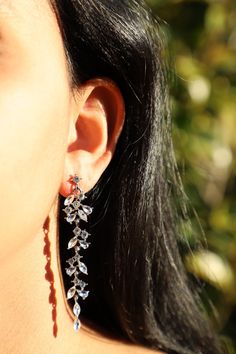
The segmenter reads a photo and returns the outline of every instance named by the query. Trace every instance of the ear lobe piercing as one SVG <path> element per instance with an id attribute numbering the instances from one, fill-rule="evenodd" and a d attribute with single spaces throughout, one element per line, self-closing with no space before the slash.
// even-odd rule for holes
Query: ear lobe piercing
<path id="1" fill-rule="evenodd" d="M 80 249 L 87 249 L 91 243 L 86 241 L 90 234 L 86 230 L 82 230 L 79 226 L 80 221 L 82 220 L 86 222 L 88 221 L 87 216 L 92 213 L 93 209 L 92 207 L 83 204 L 80 202 L 86 198 L 85 194 L 78 184 L 81 179 L 76 173 L 71 179 L 72 187 L 73 191 L 64 201 L 65 208 L 63 210 L 66 214 L 65 218 L 68 223 L 72 224 L 74 223 L 73 235 L 69 240 L 67 250 L 74 249 L 74 255 L 66 261 L 68 264 L 68 268 L 65 267 L 66 273 L 69 277 L 73 276 L 73 280 L 70 282 L 74 285 L 67 290 L 67 300 L 73 298 L 74 300 L 73 312 L 75 316 L 74 325 L 74 329 L 77 333 L 81 326 L 81 323 L 79 317 L 81 310 L 80 306 L 78 302 L 80 296 L 84 301 L 89 294 L 89 291 L 84 289 L 88 284 L 82 280 L 77 277 L 81 274 L 88 275 L 87 268 L 85 264 L 80 260 L 84 257 L 80 255 Z"/>

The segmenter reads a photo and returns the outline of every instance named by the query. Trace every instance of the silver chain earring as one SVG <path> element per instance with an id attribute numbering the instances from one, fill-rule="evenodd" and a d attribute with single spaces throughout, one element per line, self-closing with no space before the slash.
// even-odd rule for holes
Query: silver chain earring
<path id="1" fill-rule="evenodd" d="M 81 179 L 76 173 L 71 179 L 72 187 L 72 193 L 65 199 L 64 203 L 65 207 L 63 210 L 66 214 L 65 218 L 67 222 L 74 225 L 73 233 L 73 237 L 69 240 L 67 249 L 74 249 L 74 256 L 70 258 L 66 261 L 69 265 L 65 270 L 67 275 L 71 277 L 73 276 L 73 280 L 70 282 L 74 284 L 67 292 L 67 300 L 74 298 L 73 314 L 76 316 L 74 322 L 74 330 L 77 331 L 81 328 L 81 323 L 79 317 L 81 310 L 80 306 L 78 302 L 80 296 L 83 300 L 89 295 L 89 291 L 84 289 L 88 284 L 82 280 L 78 278 L 79 274 L 82 273 L 88 276 L 87 268 L 85 264 L 80 259 L 84 257 L 79 254 L 81 249 L 87 249 L 90 244 L 87 239 L 90 234 L 85 230 L 82 230 L 79 226 L 80 220 L 87 222 L 87 216 L 92 213 L 93 209 L 92 207 L 83 204 L 80 202 L 86 198 L 85 194 L 78 184 Z"/>

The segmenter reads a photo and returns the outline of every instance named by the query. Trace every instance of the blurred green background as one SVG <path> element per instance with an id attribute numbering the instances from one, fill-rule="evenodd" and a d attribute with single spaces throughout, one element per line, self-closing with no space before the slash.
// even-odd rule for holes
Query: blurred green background
<path id="1" fill-rule="evenodd" d="M 174 141 L 177 158 L 185 190 L 197 215 L 208 242 L 208 250 L 196 251 L 186 257 L 186 264 L 190 273 L 198 275 L 206 284 L 205 288 L 215 308 L 207 308 L 214 324 L 220 332 L 230 354 L 236 353 L 236 157 L 236 5 L 236 0 L 209 1 L 173 0 L 146 0 L 157 15 L 169 24 L 166 28 L 176 77 L 175 83 L 171 89 L 171 95 L 174 124 Z M 198 229 L 196 216 L 192 216 L 192 224 Z"/>

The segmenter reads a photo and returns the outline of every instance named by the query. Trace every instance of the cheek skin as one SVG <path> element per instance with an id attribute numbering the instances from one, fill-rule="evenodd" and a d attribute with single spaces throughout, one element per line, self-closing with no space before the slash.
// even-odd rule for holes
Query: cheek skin
<path id="1" fill-rule="evenodd" d="M 57 195 L 63 172 L 65 154 L 67 146 L 69 117 L 70 113 L 70 96 L 64 52 L 56 21 L 53 14 L 49 15 L 51 9 L 47 8 L 48 16 L 44 16 L 46 7 L 44 6 L 42 15 L 37 15 L 37 20 L 33 24 L 25 18 L 20 19 L 25 22 L 18 30 L 14 27 L 21 22 L 16 20 L 16 25 L 8 26 L 8 49 L 0 56 L 0 162 L 1 166 L 0 183 L 0 234 L 1 240 L 0 259 L 7 257 L 37 233 L 45 219 Z M 31 36 L 26 36 L 28 30 Z M 34 11 L 39 11 L 38 6 Z"/>

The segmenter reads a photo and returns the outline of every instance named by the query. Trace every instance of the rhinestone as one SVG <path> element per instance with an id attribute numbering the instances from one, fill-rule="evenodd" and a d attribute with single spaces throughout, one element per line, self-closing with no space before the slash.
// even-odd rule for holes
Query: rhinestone
<path id="1" fill-rule="evenodd" d="M 71 207 L 67 206 L 67 207 L 62 210 L 67 214 L 70 214 L 73 210 Z"/>
<path id="2" fill-rule="evenodd" d="M 87 222 L 87 216 L 82 210 L 78 210 L 78 214 L 81 219 Z"/>
<path id="3" fill-rule="evenodd" d="M 87 268 L 85 264 L 83 262 L 79 262 L 79 269 L 82 273 L 87 274 L 89 274 L 87 272 Z"/>
<path id="4" fill-rule="evenodd" d="M 82 208 L 86 215 L 88 215 L 92 213 L 93 209 L 92 207 L 86 205 L 82 205 Z"/>
<path id="5" fill-rule="evenodd" d="M 75 259 L 73 258 L 71 258 L 65 261 L 71 265 L 69 266 L 73 266 L 73 264 L 75 261 Z"/>
<path id="6" fill-rule="evenodd" d="M 84 249 L 87 249 L 89 246 L 91 244 L 83 240 L 80 240 L 79 242 L 80 246 Z"/>
<path id="7" fill-rule="evenodd" d="M 80 178 L 79 178 L 76 174 L 73 178 L 73 182 L 76 183 L 77 183 L 82 179 Z"/>
<path id="8" fill-rule="evenodd" d="M 81 309 L 79 304 L 77 303 L 76 302 L 73 308 L 73 311 L 74 315 L 78 317 L 80 315 Z"/>
<path id="9" fill-rule="evenodd" d="M 86 230 L 82 230 L 80 233 L 80 237 L 84 239 L 85 241 L 90 234 L 86 231 Z"/>
<path id="10" fill-rule="evenodd" d="M 72 281 L 73 284 L 74 282 L 74 286 L 80 285 L 79 284 L 79 279 L 75 277 Z"/>
<path id="11" fill-rule="evenodd" d="M 78 280 L 78 284 L 76 285 L 79 285 L 81 288 L 82 291 L 86 285 L 89 285 L 82 280 Z"/>
<path id="12" fill-rule="evenodd" d="M 77 318 L 74 322 L 74 329 L 76 332 L 80 329 L 81 325 L 81 323 L 79 319 Z"/>
<path id="13" fill-rule="evenodd" d="M 79 290 L 78 293 L 80 297 L 82 297 L 83 300 L 89 295 L 89 291 L 81 290 Z"/>
<path id="14" fill-rule="evenodd" d="M 76 268 L 72 266 L 70 268 L 66 268 L 66 272 L 70 277 L 76 270 Z"/>
<path id="15" fill-rule="evenodd" d="M 76 289 L 74 285 L 73 287 L 70 288 L 67 293 L 67 299 L 71 299 L 75 294 L 76 293 Z"/>
<path id="16" fill-rule="evenodd" d="M 73 237 L 69 242 L 68 245 L 68 249 L 72 248 L 73 247 L 77 244 L 78 240 L 77 236 Z"/>
<path id="17" fill-rule="evenodd" d="M 70 195 L 65 199 L 64 204 L 66 206 L 70 205 L 74 200 L 74 195 L 72 195 L 74 194 Z"/>
<path id="18" fill-rule="evenodd" d="M 71 223 L 75 220 L 76 216 L 76 214 L 70 214 L 65 218 L 67 221 L 67 222 Z"/>
<path id="19" fill-rule="evenodd" d="M 78 209 L 80 205 L 80 202 L 77 200 L 73 202 L 73 207 L 76 209 Z"/>
<path id="20" fill-rule="evenodd" d="M 81 231 L 81 230 L 77 225 L 74 230 L 73 229 L 73 233 L 76 235 L 79 235 Z"/>

